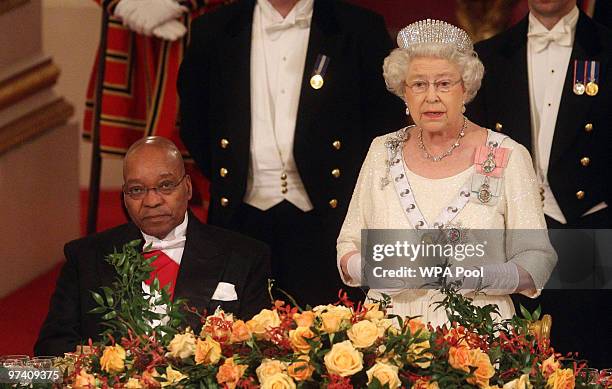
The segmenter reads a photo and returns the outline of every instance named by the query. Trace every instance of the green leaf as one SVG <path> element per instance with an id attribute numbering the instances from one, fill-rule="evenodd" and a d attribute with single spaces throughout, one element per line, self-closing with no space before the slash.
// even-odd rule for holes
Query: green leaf
<path id="1" fill-rule="evenodd" d="M 520 309 L 522 316 L 526 319 L 530 321 L 532 321 L 532 317 L 528 310 L 521 304 L 520 305 Z"/>
<path id="2" fill-rule="evenodd" d="M 97 304 L 101 306 L 105 306 L 104 301 L 101 295 L 93 291 L 91 293 L 93 298 Z"/>
<path id="3" fill-rule="evenodd" d="M 102 320 L 109 320 L 115 318 L 117 316 L 117 312 L 115 311 L 111 311 L 109 312 L 103 316 L 102 315 Z"/>
<path id="4" fill-rule="evenodd" d="M 108 309 L 105 307 L 100 306 L 98 307 L 93 309 L 89 311 L 89 313 L 94 314 L 99 314 L 106 311 Z"/>
<path id="5" fill-rule="evenodd" d="M 537 308 L 534 312 L 532 316 L 534 321 L 540 319 L 541 313 L 542 310 L 540 305 L 539 304 Z"/>

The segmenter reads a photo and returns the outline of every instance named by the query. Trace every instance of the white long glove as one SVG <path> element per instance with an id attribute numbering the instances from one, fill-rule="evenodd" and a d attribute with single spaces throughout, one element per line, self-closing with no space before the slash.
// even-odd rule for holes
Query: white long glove
<path id="1" fill-rule="evenodd" d="M 184 13 L 189 10 L 185 7 L 180 5 L 173 0 L 120 0 L 115 9 L 114 15 L 121 18 L 124 25 L 133 31 L 143 35 L 150 36 L 155 28 L 169 21 L 177 19 Z"/>
<path id="2" fill-rule="evenodd" d="M 183 37 L 187 33 L 187 29 L 183 23 L 178 20 L 170 20 L 153 29 L 153 35 L 161 39 L 171 41 L 175 41 Z"/>

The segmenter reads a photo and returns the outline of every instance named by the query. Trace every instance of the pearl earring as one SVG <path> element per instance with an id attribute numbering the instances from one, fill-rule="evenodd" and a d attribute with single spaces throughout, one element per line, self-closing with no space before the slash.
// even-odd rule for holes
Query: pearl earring
<path id="1" fill-rule="evenodd" d="M 462 107 L 461 112 L 464 113 L 466 112 L 466 108 L 465 103 L 464 101 L 462 104 Z"/>
<path id="2" fill-rule="evenodd" d="M 409 108 L 407 107 L 406 106 L 405 112 L 407 116 L 410 114 Z"/>

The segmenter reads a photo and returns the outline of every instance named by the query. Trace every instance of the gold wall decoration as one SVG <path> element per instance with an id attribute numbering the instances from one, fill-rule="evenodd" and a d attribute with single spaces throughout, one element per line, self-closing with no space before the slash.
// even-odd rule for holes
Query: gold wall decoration
<path id="1" fill-rule="evenodd" d="M 0 15 L 20 6 L 30 1 L 28 0 L 0 0 Z"/>
<path id="2" fill-rule="evenodd" d="M 457 7 L 456 12 L 458 23 L 470 36 L 474 42 L 489 38 L 507 29 L 510 25 L 513 9 L 520 0 L 457 0 Z"/>
<path id="3" fill-rule="evenodd" d="M 60 73 L 60 69 L 49 59 L 45 61 L 28 68 L 9 78 L 0 82 L 0 110 L 1 110 L 21 100 L 42 90 L 50 87 L 56 83 Z"/>
<path id="4" fill-rule="evenodd" d="M 61 97 L 7 124 L 0 128 L 0 155 L 13 148 L 44 133 L 48 130 L 66 123 L 74 111 L 74 107 Z"/>

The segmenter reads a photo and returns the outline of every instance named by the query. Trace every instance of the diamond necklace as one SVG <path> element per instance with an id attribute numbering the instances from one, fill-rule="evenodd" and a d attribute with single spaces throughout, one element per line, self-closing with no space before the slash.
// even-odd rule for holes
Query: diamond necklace
<path id="1" fill-rule="evenodd" d="M 449 149 L 442 154 L 438 156 L 431 155 L 426 148 L 423 142 L 423 131 L 421 127 L 418 137 L 418 144 L 419 148 L 423 151 L 424 157 L 433 161 L 434 162 L 439 162 L 444 158 L 452 154 L 453 150 L 458 147 L 459 147 L 461 138 L 465 136 L 465 130 L 467 127 L 467 119 L 464 115 L 464 120 L 463 125 L 459 133 L 457 140 L 453 143 Z"/>

